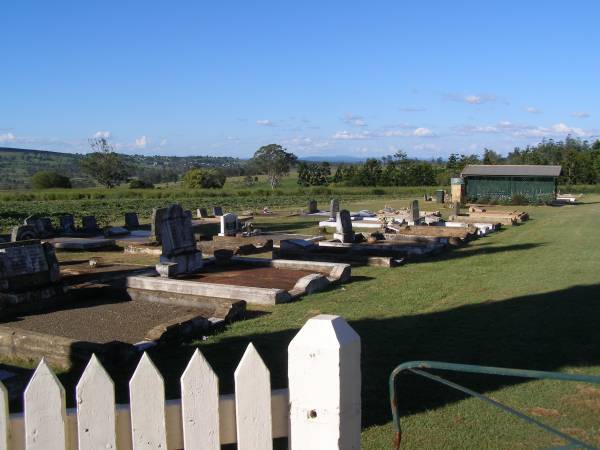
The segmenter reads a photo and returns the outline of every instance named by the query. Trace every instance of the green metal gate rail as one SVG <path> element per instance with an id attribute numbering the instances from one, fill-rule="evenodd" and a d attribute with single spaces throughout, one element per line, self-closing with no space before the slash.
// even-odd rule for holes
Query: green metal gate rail
<path id="1" fill-rule="evenodd" d="M 399 365 L 390 373 L 389 382 L 390 401 L 395 431 L 394 442 L 394 448 L 399 450 L 401 439 L 401 433 L 400 418 L 398 410 L 398 388 L 397 378 L 403 372 L 409 372 L 440 383 L 486 402 L 502 410 L 563 439 L 569 443 L 565 446 L 557 447 L 555 449 L 571 449 L 580 448 L 594 450 L 599 450 L 594 447 L 543 423 L 521 412 L 465 387 L 425 371 L 421 369 L 430 369 L 459 372 L 492 375 L 524 378 L 582 382 L 600 384 L 600 376 L 592 376 L 540 371 L 458 364 L 434 361 L 410 361 Z"/>

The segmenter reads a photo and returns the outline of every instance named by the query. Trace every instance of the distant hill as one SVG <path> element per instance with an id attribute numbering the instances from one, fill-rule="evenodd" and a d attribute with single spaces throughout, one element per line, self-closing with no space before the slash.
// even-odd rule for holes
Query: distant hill
<path id="1" fill-rule="evenodd" d="M 95 181 L 80 170 L 80 162 L 85 155 L 38 150 L 0 147 L 0 189 L 29 188 L 31 176 L 40 170 L 50 170 L 55 171 L 70 178 L 74 187 L 95 186 Z M 229 175 L 240 175 L 245 161 L 237 158 L 208 156 L 187 156 L 183 157 L 167 156 L 122 155 L 132 168 L 132 176 L 156 183 L 178 180 L 187 170 L 196 167 L 219 167 Z"/>
<path id="2" fill-rule="evenodd" d="M 317 162 L 322 162 L 326 161 L 332 163 L 359 163 L 364 162 L 367 158 L 360 158 L 351 156 L 343 155 L 332 155 L 330 156 L 314 156 L 302 157 L 298 158 L 302 161 Z"/>

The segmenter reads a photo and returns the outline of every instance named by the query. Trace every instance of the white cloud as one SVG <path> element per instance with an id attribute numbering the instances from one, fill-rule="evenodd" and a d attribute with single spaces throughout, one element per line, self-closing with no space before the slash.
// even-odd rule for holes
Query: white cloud
<path id="1" fill-rule="evenodd" d="M 586 112 L 581 111 L 579 112 L 574 112 L 570 115 L 573 117 L 578 118 L 586 118 L 590 117 L 590 114 Z"/>
<path id="2" fill-rule="evenodd" d="M 12 133 L 8 132 L 9 133 L 0 134 L 0 143 L 2 143 L 14 141 L 16 140 L 16 136 Z"/>
<path id="3" fill-rule="evenodd" d="M 91 137 L 96 138 L 103 138 L 107 139 L 111 137 L 111 133 L 108 131 L 98 131 Z"/>
<path id="4" fill-rule="evenodd" d="M 493 102 L 498 100 L 497 96 L 492 94 L 472 94 L 468 95 L 452 94 L 446 94 L 445 96 L 448 100 L 465 103 L 473 105 L 478 105 L 489 102 Z"/>
<path id="5" fill-rule="evenodd" d="M 354 133 L 346 131 L 339 131 L 330 137 L 333 139 L 338 140 L 360 140 L 369 139 L 373 137 L 371 133 L 367 132 L 362 132 Z"/>
<path id="6" fill-rule="evenodd" d="M 541 112 L 538 108 L 531 106 L 529 106 L 525 108 L 525 111 L 532 114 L 540 114 Z"/>
<path id="7" fill-rule="evenodd" d="M 435 133 L 431 130 L 427 128 L 423 127 L 418 127 L 413 131 L 413 135 L 415 136 L 422 137 L 430 137 L 435 135 Z"/>
<path id="8" fill-rule="evenodd" d="M 464 135 L 477 134 L 493 134 L 502 133 L 512 137 L 525 138 L 562 137 L 570 135 L 577 137 L 590 137 L 593 133 L 578 127 L 573 127 L 563 123 L 559 123 L 548 126 L 537 126 L 522 124 L 516 124 L 509 121 L 502 121 L 495 125 L 483 125 L 479 126 L 467 125 L 456 128 L 458 134 Z"/>
<path id="9" fill-rule="evenodd" d="M 164 138 L 160 141 L 159 146 L 162 147 L 163 147 L 167 145 L 168 141 L 166 138 Z"/>
<path id="10" fill-rule="evenodd" d="M 148 141 L 145 135 L 135 139 L 135 147 L 140 148 L 146 148 Z"/>
<path id="11" fill-rule="evenodd" d="M 354 115 L 350 113 L 346 113 L 342 119 L 341 119 L 344 123 L 358 127 L 363 127 L 367 125 L 365 120 L 362 116 L 356 115 Z"/>
<path id="12" fill-rule="evenodd" d="M 262 120 L 257 120 L 256 123 L 257 125 L 262 126 L 266 126 L 270 127 L 275 126 L 274 122 L 272 120 L 264 119 Z"/>

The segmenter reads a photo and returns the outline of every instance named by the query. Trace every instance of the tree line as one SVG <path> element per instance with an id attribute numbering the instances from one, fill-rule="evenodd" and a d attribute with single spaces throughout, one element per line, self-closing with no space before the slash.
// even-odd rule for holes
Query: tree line
<path id="1" fill-rule="evenodd" d="M 298 175 L 298 184 L 302 186 L 323 186 L 331 184 L 349 186 L 428 186 L 449 184 L 450 178 L 459 176 L 463 168 L 469 164 L 526 164 L 561 165 L 563 169 L 559 182 L 563 184 L 600 184 L 600 139 L 593 142 L 567 137 L 564 141 L 544 140 L 535 146 L 517 147 L 505 156 L 486 148 L 482 155 L 453 153 L 445 160 L 440 158 L 429 161 L 410 158 L 402 151 L 380 158 L 370 158 L 360 164 L 339 164 L 334 167 L 328 162 L 318 163 L 299 161 L 297 156 L 277 144 L 269 144 L 258 149 L 250 160 L 235 168 L 209 167 L 192 167 L 182 176 L 175 172 L 161 173 L 171 181 L 182 180 L 187 188 L 223 188 L 228 175 L 245 175 L 244 183 L 250 186 L 255 182 L 258 174 L 265 174 L 272 189 L 280 185 L 283 178 L 295 167 Z M 81 160 L 81 169 L 103 186 L 111 188 L 129 181 L 132 188 L 152 187 L 159 177 L 132 177 L 132 168 L 128 157 L 119 154 L 105 137 L 89 141 L 93 151 Z M 32 178 L 34 186 L 39 188 L 56 187 L 70 187 L 69 179 L 52 172 L 40 172 Z"/>

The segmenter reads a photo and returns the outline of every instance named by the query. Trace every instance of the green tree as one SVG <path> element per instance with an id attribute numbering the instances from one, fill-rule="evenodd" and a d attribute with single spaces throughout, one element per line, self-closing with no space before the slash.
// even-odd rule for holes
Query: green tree
<path id="1" fill-rule="evenodd" d="M 483 160 L 483 164 L 486 165 L 493 165 L 500 164 L 502 161 L 502 157 L 497 153 L 493 150 L 486 148 L 484 148 Z"/>
<path id="2" fill-rule="evenodd" d="M 69 178 L 65 176 L 59 174 L 53 171 L 39 171 L 33 175 L 31 181 L 33 188 L 37 189 L 58 188 L 71 188 L 71 182 Z"/>
<path id="3" fill-rule="evenodd" d="M 127 180 L 130 172 L 130 168 L 123 157 L 114 151 L 114 146 L 110 144 L 107 138 L 101 137 L 99 138 L 90 139 L 89 143 L 93 152 L 85 156 L 81 163 L 82 170 L 93 178 L 102 185 L 108 188 L 112 188 Z"/>
<path id="4" fill-rule="evenodd" d="M 297 157 L 292 153 L 285 150 L 281 145 L 275 144 L 269 144 L 258 149 L 255 153 L 252 159 L 252 163 L 263 173 L 267 175 L 272 190 L 280 184 L 283 177 L 288 174 L 291 168 L 297 162 Z"/>
<path id="5" fill-rule="evenodd" d="M 221 188 L 225 185 L 226 177 L 220 170 L 209 168 L 208 169 L 202 168 L 195 168 L 188 171 L 184 176 L 183 180 L 185 186 L 192 189 L 205 188 Z"/>

